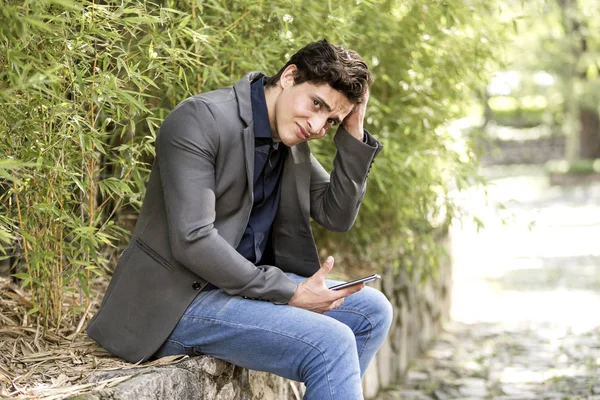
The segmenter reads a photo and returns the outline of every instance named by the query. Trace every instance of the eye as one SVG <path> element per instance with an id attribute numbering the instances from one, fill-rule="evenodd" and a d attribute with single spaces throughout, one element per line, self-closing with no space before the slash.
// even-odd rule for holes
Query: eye
<path id="1" fill-rule="evenodd" d="M 318 100 L 314 99 L 312 101 L 314 107 L 318 109 L 321 108 L 321 104 Z"/>
<path id="2" fill-rule="evenodd" d="M 337 125 L 337 121 L 333 119 L 332 120 L 331 118 L 327 120 L 327 122 L 328 126 L 332 127 L 336 125 Z"/>

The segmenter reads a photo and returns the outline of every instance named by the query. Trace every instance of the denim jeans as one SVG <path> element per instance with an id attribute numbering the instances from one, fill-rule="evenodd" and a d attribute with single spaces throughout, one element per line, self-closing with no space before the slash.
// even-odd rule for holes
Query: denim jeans
<path id="1" fill-rule="evenodd" d="M 383 294 L 375 289 L 366 286 L 364 289 L 346 298 L 343 305 L 323 315 L 295 307 L 248 299 L 238 296 L 231 296 L 218 289 L 200 293 L 190 305 L 167 340 L 157 352 L 156 357 L 179 354 L 198 355 L 210 355 L 245 368 L 269 372 L 289 379 L 304 382 L 306 389 L 304 400 L 347 400 L 362 399 L 361 377 L 388 333 L 392 318 L 392 306 Z M 287 275 L 297 283 L 305 279 L 292 274 Z M 327 281 L 328 287 L 339 282 Z"/>

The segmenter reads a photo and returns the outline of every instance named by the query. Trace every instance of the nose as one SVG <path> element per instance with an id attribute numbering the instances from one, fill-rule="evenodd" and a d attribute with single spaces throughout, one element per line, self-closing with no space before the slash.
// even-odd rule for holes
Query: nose
<path id="1" fill-rule="evenodd" d="M 308 119 L 307 123 L 309 127 L 310 131 L 310 136 L 319 136 L 323 135 L 326 131 L 325 126 L 327 122 L 327 116 L 315 115 Z"/>

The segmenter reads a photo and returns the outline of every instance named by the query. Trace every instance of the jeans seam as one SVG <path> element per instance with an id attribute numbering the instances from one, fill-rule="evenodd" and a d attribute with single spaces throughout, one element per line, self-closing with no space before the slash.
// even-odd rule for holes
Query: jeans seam
<path id="1" fill-rule="evenodd" d="M 182 343 L 179 341 L 171 339 L 168 339 L 164 341 L 166 342 L 164 343 L 168 342 L 173 343 L 177 345 L 181 346 L 184 351 L 184 352 L 193 348 L 191 346 L 187 346 Z M 186 354 L 187 356 L 187 353 Z"/>
<path id="2" fill-rule="evenodd" d="M 246 325 L 219 319 L 215 318 L 196 316 L 183 315 L 182 318 L 195 319 L 210 321 L 213 321 L 218 323 L 222 323 L 234 326 L 238 326 L 247 328 L 250 327 L 259 330 L 265 331 L 274 334 L 283 336 L 303 343 L 310 346 L 318 351 L 326 362 L 326 369 L 328 386 L 331 398 L 335 398 L 332 391 L 332 387 L 330 379 L 329 363 L 324 353 L 318 346 L 307 341 L 282 332 L 275 331 L 261 327 L 252 325 Z"/>

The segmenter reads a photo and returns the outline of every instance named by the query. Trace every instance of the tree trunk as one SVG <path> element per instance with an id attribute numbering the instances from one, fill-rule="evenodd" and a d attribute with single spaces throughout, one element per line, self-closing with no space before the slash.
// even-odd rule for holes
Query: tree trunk
<path id="1" fill-rule="evenodd" d="M 581 107 L 579 112 L 580 126 L 580 155 L 582 159 L 589 159 L 600 158 L 600 117 L 596 110 L 583 107 Z"/>

